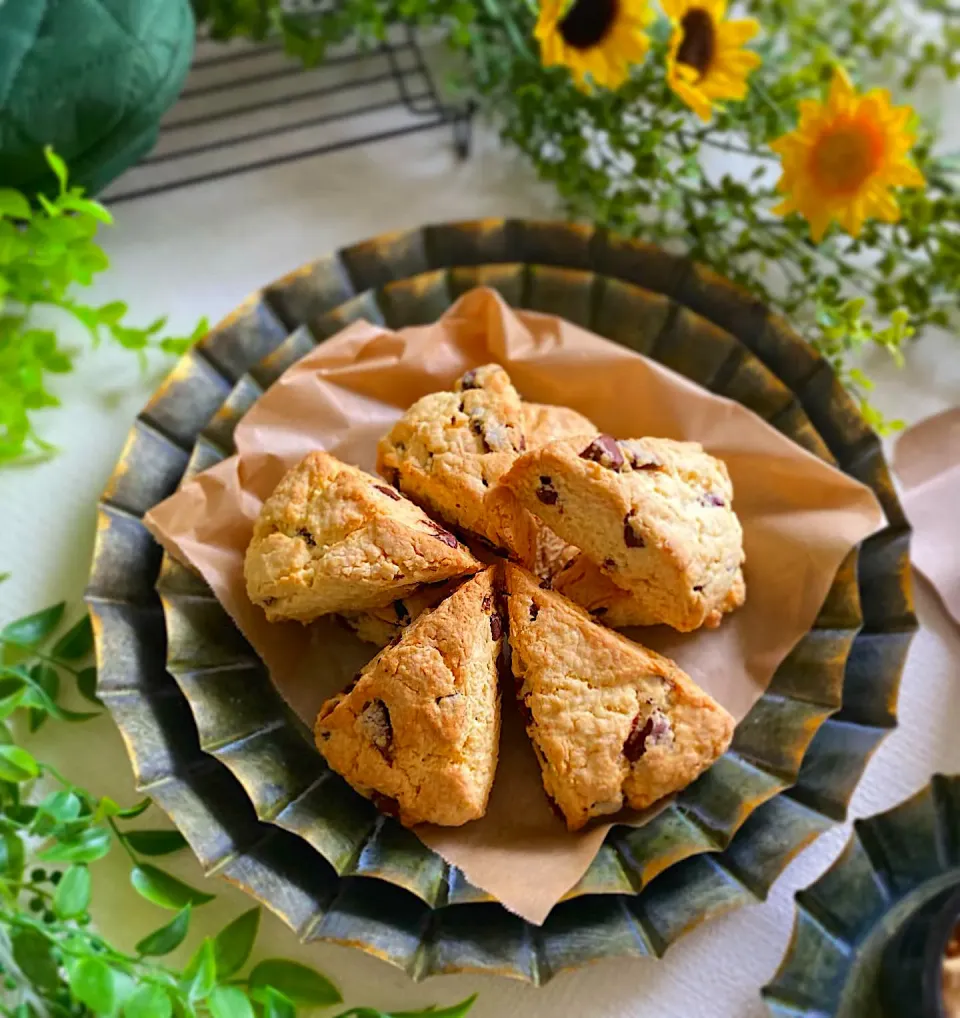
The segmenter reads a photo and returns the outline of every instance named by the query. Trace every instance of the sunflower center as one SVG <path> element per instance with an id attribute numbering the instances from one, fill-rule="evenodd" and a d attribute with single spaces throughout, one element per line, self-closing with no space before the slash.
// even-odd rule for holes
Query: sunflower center
<path id="1" fill-rule="evenodd" d="M 690 66 L 702 77 L 709 69 L 714 57 L 716 46 L 716 35 L 713 20 L 708 12 L 700 8 L 692 8 L 682 18 L 681 25 L 683 36 L 676 55 L 677 62 Z"/>
<path id="2" fill-rule="evenodd" d="M 819 184 L 825 189 L 844 194 L 856 192 L 877 168 L 883 156 L 883 137 L 872 124 L 853 121 L 838 124 L 824 132 L 813 147 L 811 169 Z"/>
<path id="3" fill-rule="evenodd" d="M 558 26 L 561 36 L 568 45 L 578 50 L 588 50 L 603 41 L 613 27 L 617 19 L 619 4 L 618 0 L 575 0 Z"/>

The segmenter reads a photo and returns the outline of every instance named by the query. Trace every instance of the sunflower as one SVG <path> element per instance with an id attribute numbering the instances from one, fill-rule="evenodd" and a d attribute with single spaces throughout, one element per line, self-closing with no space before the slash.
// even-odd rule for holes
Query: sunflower
<path id="1" fill-rule="evenodd" d="M 673 91 L 705 121 L 710 121 L 715 100 L 744 98 L 747 90 L 746 77 L 761 62 L 759 55 L 741 48 L 760 31 L 755 19 L 724 21 L 727 0 L 661 0 L 661 6 L 674 27 L 667 59 L 667 80 Z"/>
<path id="2" fill-rule="evenodd" d="M 588 90 L 591 84 L 612 89 L 618 88 L 629 76 L 631 65 L 642 61 L 649 49 L 649 41 L 644 29 L 652 17 L 646 0 L 541 0 L 539 17 L 534 36 L 540 41 L 542 62 L 545 66 L 566 65 L 581 89 Z"/>
<path id="3" fill-rule="evenodd" d="M 810 100 L 799 102 L 800 121 L 796 129 L 773 142 L 770 147 L 782 157 L 782 172 L 777 189 L 787 197 L 773 211 L 782 215 L 796 211 L 809 221 L 812 239 L 819 243 L 833 219 L 855 237 L 868 217 L 896 223 L 901 211 L 891 191 L 892 187 L 924 187 L 925 180 L 908 155 L 916 137 L 908 125 L 914 113 L 909 106 L 893 107 L 888 90 L 878 88 L 858 96 L 844 70 L 837 68 L 834 74 L 826 103 Z"/>

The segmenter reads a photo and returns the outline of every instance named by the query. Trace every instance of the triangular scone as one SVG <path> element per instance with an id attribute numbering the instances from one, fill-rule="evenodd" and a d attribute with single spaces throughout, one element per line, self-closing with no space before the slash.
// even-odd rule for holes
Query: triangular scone
<path id="1" fill-rule="evenodd" d="M 476 572 L 482 566 L 456 538 L 382 481 L 323 452 L 313 452 L 287 473 L 262 507 L 245 560 L 245 579 L 250 600 L 263 607 L 269 620 L 292 619 L 307 622 L 327 613 L 386 606 L 422 584 Z"/>
<path id="2" fill-rule="evenodd" d="M 517 501 L 511 492 L 498 486 L 498 480 L 526 447 L 522 426 L 521 401 L 506 372 L 493 363 L 468 372 L 455 384 L 454 391 L 432 393 L 413 404 L 378 445 L 377 470 L 404 494 L 436 516 L 523 561 L 531 562 L 535 553 L 536 521 Z"/>
<path id="3" fill-rule="evenodd" d="M 389 643 L 402 631 L 426 611 L 432 610 L 454 592 L 463 579 L 458 577 L 452 580 L 423 585 L 401 598 L 394 600 L 390 605 L 361 612 L 342 612 L 343 618 L 362 640 L 383 647 Z"/>
<path id="4" fill-rule="evenodd" d="M 504 627 L 494 583 L 495 566 L 470 579 L 436 609 L 422 615 L 363 669 L 352 686 L 322 706 L 315 727 L 316 744 L 333 770 L 341 774 L 352 787 L 407 826 L 424 821 L 454 827 L 484 815 L 497 764 L 500 722 L 497 666 Z"/>
<path id="5" fill-rule="evenodd" d="M 650 438 L 618 441 L 605 434 L 589 440 L 567 438 L 521 455 L 501 482 L 562 538 L 579 548 L 620 587 L 632 593 L 644 607 L 650 622 L 663 622 L 680 631 L 691 631 L 706 623 L 714 625 L 744 592 L 741 569 L 744 558 L 742 529 L 732 507 L 733 488 L 725 465 L 695 443 Z"/>
<path id="6" fill-rule="evenodd" d="M 656 625 L 659 621 L 647 600 L 619 587 L 597 566 L 581 553 L 575 553 L 552 577 L 552 588 L 587 610 L 596 620 L 614 628 Z M 724 603 L 704 621 L 705 626 L 712 628 L 718 626 L 724 613 L 732 611 L 744 603 L 745 591 L 742 569 L 737 574 Z"/>
<path id="7" fill-rule="evenodd" d="M 510 564 L 506 568 L 511 656 L 518 697 L 540 765 L 545 792 L 556 803 L 571 830 L 579 829 L 593 817 L 611 814 L 626 806 L 642 809 L 689 784 L 725 751 L 734 733 L 734 719 L 671 661 L 592 621 L 585 611 L 557 593 L 539 588 L 534 576 Z"/>

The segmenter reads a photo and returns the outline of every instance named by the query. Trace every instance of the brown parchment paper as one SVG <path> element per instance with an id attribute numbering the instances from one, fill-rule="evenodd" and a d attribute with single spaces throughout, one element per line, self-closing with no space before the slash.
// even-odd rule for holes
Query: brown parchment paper
<path id="1" fill-rule="evenodd" d="M 933 416 L 913 426 L 900 436 L 895 446 L 894 469 L 901 483 L 904 509 L 914 531 L 911 546 L 911 556 L 915 565 L 934 587 L 951 617 L 960 625 L 960 526 L 957 519 L 957 507 L 960 503 L 960 407 Z"/>
<path id="2" fill-rule="evenodd" d="M 715 630 L 682 635 L 660 628 L 634 631 L 645 643 L 669 655 L 740 720 L 763 692 L 780 662 L 811 625 L 849 548 L 883 526 L 883 512 L 869 489 L 806 452 L 742 406 L 712 394 L 658 364 L 552 315 L 512 311 L 492 290 L 480 289 L 463 296 L 436 324 L 394 332 L 357 322 L 290 368 L 251 409 L 235 431 L 237 454 L 195 478 L 146 516 L 149 529 L 170 552 L 197 568 L 266 664 L 282 695 L 309 725 L 323 700 L 341 687 L 374 652 L 327 619 L 306 628 L 294 623 L 270 624 L 244 594 L 242 560 L 259 508 L 284 472 L 312 449 L 321 448 L 372 471 L 377 441 L 409 405 L 425 393 L 447 388 L 467 369 L 495 360 L 506 367 L 524 399 L 569 405 L 590 417 L 602 430 L 622 438 L 650 435 L 696 440 L 727 462 L 735 487 L 735 507 L 744 525 L 748 603 Z M 571 835 L 551 812 L 542 791 L 538 766 L 516 715 L 505 700 L 500 760 L 487 816 L 458 829 L 418 826 L 419 838 L 513 911 L 538 924 L 583 874 L 603 842 L 609 823 Z"/>

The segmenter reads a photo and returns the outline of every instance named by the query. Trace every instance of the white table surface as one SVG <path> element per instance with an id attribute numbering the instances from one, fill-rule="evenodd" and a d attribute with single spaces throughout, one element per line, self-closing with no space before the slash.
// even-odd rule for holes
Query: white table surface
<path id="1" fill-rule="evenodd" d="M 550 193 L 488 132 L 480 130 L 473 158 L 457 165 L 442 134 L 424 133 L 117 207 L 117 226 L 103 236 L 114 265 L 95 286 L 94 299 L 126 299 L 140 321 L 169 312 L 173 326 L 186 330 L 203 314 L 215 321 L 261 285 L 312 258 L 378 233 L 446 220 L 494 215 L 550 216 Z M 764 1015 L 757 990 L 774 974 L 790 935 L 794 891 L 812 881 L 835 858 L 849 830 L 837 826 L 789 866 L 766 902 L 705 924 L 670 949 L 665 959 L 613 960 L 560 976 L 541 989 L 494 977 L 441 977 L 416 985 L 394 968 L 356 951 L 330 946 L 303 947 L 277 918 L 265 917 L 257 954 L 300 958 L 322 968 L 340 985 L 348 1002 L 397 1009 L 454 1001 L 479 989 L 475 1016 L 684 1018 Z M 170 365 L 157 363 L 144 375 L 129 356 L 105 349 L 83 357 L 79 370 L 57 387 L 66 408 L 42 418 L 43 432 L 63 450 L 55 460 L 36 467 L 0 471 L 0 570 L 13 573 L 0 587 L 0 621 L 64 598 L 78 611 L 93 542 L 95 505 L 137 411 Z M 898 729 L 882 744 L 853 797 L 851 816 L 866 815 L 888 807 L 924 786 L 934 771 L 960 771 L 960 700 L 956 687 L 960 665 L 960 636 L 924 585 L 918 584 L 918 610 L 923 628 L 913 644 L 903 682 Z M 34 750 L 97 791 L 130 803 L 135 795 L 121 739 L 107 716 L 81 727 L 50 723 L 32 742 Z M 954 336 L 928 336 L 912 350 L 906 371 L 882 368 L 877 400 L 887 413 L 913 420 L 960 401 L 960 346 Z M 95 866 L 96 920 L 107 935 L 127 945 L 170 917 L 140 899 L 127 885 L 128 865 L 119 851 Z M 188 947 L 248 906 L 244 896 L 220 881 L 209 880 L 218 900 L 198 911 Z M 199 885 L 204 879 L 188 852 L 170 860 L 170 868 Z M 167 825 L 154 810 L 142 824 Z"/>

